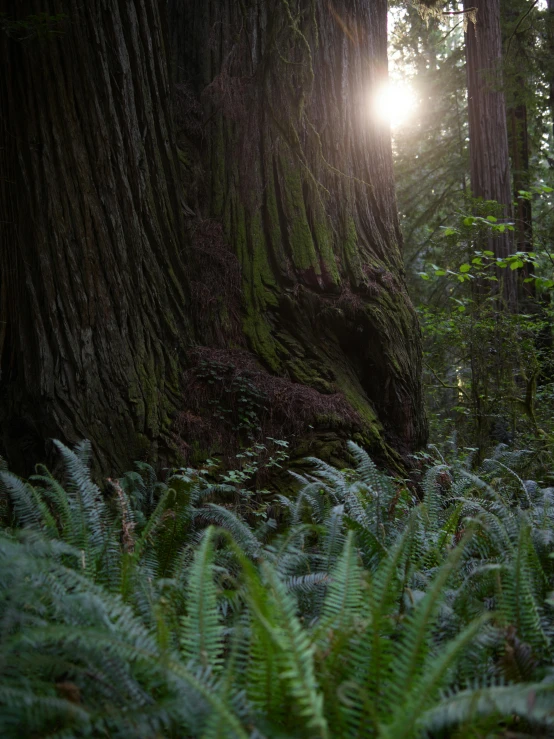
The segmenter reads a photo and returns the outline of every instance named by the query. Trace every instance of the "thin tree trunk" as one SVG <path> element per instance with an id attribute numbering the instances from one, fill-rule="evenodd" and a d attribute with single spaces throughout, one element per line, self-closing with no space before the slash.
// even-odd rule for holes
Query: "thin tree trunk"
<path id="1" fill-rule="evenodd" d="M 533 252 L 533 238 L 532 205 L 531 200 L 520 196 L 520 191 L 528 191 L 530 186 L 528 125 L 526 104 L 514 102 L 513 106 L 508 110 L 509 130 L 509 139 L 513 179 L 513 200 L 516 204 L 515 215 L 515 246 L 518 251 Z M 526 266 L 517 273 L 519 299 L 524 303 L 537 297 L 534 282 L 525 282 L 526 278 L 533 274 L 532 265 L 526 262 Z M 524 80 L 518 79 L 520 86 L 524 90 Z"/>
<path id="2" fill-rule="evenodd" d="M 512 198 L 515 205 L 514 219 L 515 223 L 515 245 L 518 251 L 533 252 L 533 224 L 532 201 L 520 195 L 520 191 L 528 191 L 531 185 L 530 176 L 530 149 L 527 102 L 529 95 L 528 84 L 521 70 L 526 61 L 525 39 L 516 32 L 521 18 L 521 8 L 517 6 L 503 8 L 504 16 L 514 29 L 505 43 L 506 51 L 509 55 L 506 59 L 507 71 L 510 81 L 507 93 L 508 102 L 507 119 L 512 178 Z M 518 296 L 527 309 L 531 309 L 536 293 L 534 282 L 524 282 L 533 272 L 532 265 L 528 263 L 517 273 L 518 283 Z"/>
<path id="3" fill-rule="evenodd" d="M 548 14 L 547 18 L 548 22 L 548 40 L 551 53 L 554 51 L 554 0 L 548 0 Z M 550 114 L 552 126 L 551 138 L 553 147 L 554 145 L 554 67 L 551 67 L 549 86 L 549 93 Z M 552 65 L 552 57 L 550 62 Z"/>
<path id="4" fill-rule="evenodd" d="M 512 189 L 511 184 L 505 96 L 502 87 L 502 42 L 500 22 L 500 0 L 464 0 L 464 10 L 476 9 L 476 23 L 469 21 L 466 36 L 466 45 L 470 146 L 471 188 L 474 197 L 497 201 L 503 208 L 503 218 L 508 221 L 512 219 Z M 503 297 L 509 310 L 515 310 L 517 306 L 517 278 L 509 269 L 498 272 L 503 284 Z M 513 238 L 510 230 L 504 233 L 491 240 L 490 248 L 497 257 L 506 257 L 513 251 Z"/>
<path id="5" fill-rule="evenodd" d="M 553 355 L 554 341 L 554 328 L 549 321 L 545 319 L 545 325 L 538 338 L 538 345 L 541 350 L 544 360 L 539 382 L 547 384 L 554 379 L 554 362 L 550 359 Z M 554 0 L 548 0 L 547 7 L 547 41 L 550 54 L 549 104 L 551 119 L 551 152 L 554 152 Z M 545 318 L 550 315 L 551 295 L 547 292 L 543 292 L 540 296 L 540 308 Z M 548 159 L 551 168 L 554 168 L 554 155 Z"/>
<path id="6" fill-rule="evenodd" d="M 406 454 L 422 445 L 426 437 L 426 422 L 422 405 L 420 333 L 416 316 L 406 291 L 394 189 L 389 129 L 371 111 L 371 97 L 386 78 L 386 0 L 337 0 L 333 2 L 278 0 L 192 0 L 188 3 L 170 0 L 173 56 L 179 82 L 190 85 L 202 101 L 204 112 L 202 147 L 207 196 L 202 215 L 218 219 L 242 266 L 243 328 L 249 347 L 272 373 L 312 387 L 324 395 L 341 391 L 362 420 L 362 439 L 378 456 L 391 458 L 391 448 Z M 338 428 L 341 422 L 321 417 L 318 429 Z"/>
<path id="7" fill-rule="evenodd" d="M 166 67 L 166 37 L 159 5 L 148 0 L 51 0 L 48 12 L 65 14 L 60 36 L 37 36 L 31 21 L 29 37 L 1 35 L 0 44 L 0 95 L 3 105 L 2 183 L 3 223 L 1 249 L 0 413 L 4 447 L 14 468 L 25 468 L 34 459 L 44 457 L 39 445 L 50 435 L 71 442 L 89 437 L 103 468 L 119 469 L 146 455 L 153 460 L 168 438 L 171 413 L 179 401 L 178 353 L 187 335 L 185 281 L 179 257 L 183 244 L 170 118 L 170 93 Z M 21 19 L 44 12 L 43 0 L 12 0 L 2 4 L 8 18 Z"/>

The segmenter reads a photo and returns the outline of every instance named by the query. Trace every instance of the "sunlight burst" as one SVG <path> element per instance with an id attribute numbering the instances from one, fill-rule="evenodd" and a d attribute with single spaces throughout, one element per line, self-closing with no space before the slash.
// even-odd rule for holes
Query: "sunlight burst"
<path id="1" fill-rule="evenodd" d="M 408 121 L 417 106 L 418 102 L 414 91 L 408 84 L 389 81 L 380 88 L 374 96 L 372 103 L 372 108 L 379 119 L 389 122 L 392 128 L 397 127 Z"/>

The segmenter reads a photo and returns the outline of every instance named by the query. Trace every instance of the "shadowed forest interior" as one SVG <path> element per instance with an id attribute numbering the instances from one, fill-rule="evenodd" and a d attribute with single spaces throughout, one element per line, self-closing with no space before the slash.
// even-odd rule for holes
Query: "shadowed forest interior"
<path id="1" fill-rule="evenodd" d="M 0 14 L 0 730 L 2 737 L 342 738 L 553 737 L 554 717 L 554 0 L 2 0 Z"/>

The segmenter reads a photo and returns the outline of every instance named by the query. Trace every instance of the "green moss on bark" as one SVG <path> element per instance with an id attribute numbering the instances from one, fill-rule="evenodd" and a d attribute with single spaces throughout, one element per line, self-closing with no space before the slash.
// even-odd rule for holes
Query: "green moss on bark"
<path id="1" fill-rule="evenodd" d="M 302 177 L 299 167 L 299 162 L 292 162 L 288 157 L 282 156 L 279 163 L 282 177 L 283 203 L 287 225 L 289 242 L 293 264 L 298 270 L 306 270 L 313 269 L 316 275 L 320 275 L 321 271 L 306 213 L 306 209 L 302 185 Z"/>

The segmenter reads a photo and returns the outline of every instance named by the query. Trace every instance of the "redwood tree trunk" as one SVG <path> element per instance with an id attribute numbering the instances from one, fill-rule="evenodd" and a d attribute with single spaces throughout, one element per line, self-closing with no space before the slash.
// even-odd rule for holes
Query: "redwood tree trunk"
<path id="1" fill-rule="evenodd" d="M 0 404 L 5 449 L 16 468 L 18 451 L 36 458 L 40 440 L 52 435 L 68 442 L 91 437 L 104 468 L 118 469 L 147 454 L 152 460 L 179 428 L 186 443 L 196 442 L 189 421 L 198 422 L 194 395 L 180 396 L 181 370 L 193 354 L 180 351 L 194 342 L 231 350 L 246 343 L 265 368 L 265 377 L 255 368 L 241 386 L 249 399 L 247 414 L 266 403 L 251 379 L 278 378 L 271 387 L 273 401 L 295 397 L 294 413 L 311 422 L 303 430 L 321 441 L 354 435 L 392 466 L 426 440 L 426 424 L 422 406 L 419 328 L 404 283 L 388 130 L 369 114 L 369 98 L 386 74 L 386 0 L 326 3 L 261 0 L 171 2 L 174 63 L 180 77 L 202 93 L 203 112 L 195 101 L 181 105 L 181 115 L 195 122 L 181 135 L 179 152 L 173 145 L 164 22 L 165 4 L 144 0 L 51 0 L 48 12 L 66 14 L 61 37 L 1 38 L 0 95 L 8 102 L 1 181 L 6 223 L 1 255 Z M 39 14 L 44 8 L 40 0 L 9 1 L 6 13 L 15 19 Z M 185 239 L 180 216 L 183 192 L 174 164 L 178 155 L 187 175 L 185 208 L 193 239 Z M 231 305 L 237 274 L 242 281 L 242 306 Z M 221 229 L 237 257 L 228 258 Z M 184 279 L 182 259 L 195 266 Z M 203 410 L 226 418 L 207 402 Z M 329 449 L 310 448 L 329 457 Z"/>
<path id="2" fill-rule="evenodd" d="M 507 115 L 512 177 L 512 197 L 515 204 L 514 213 L 515 227 L 514 242 L 518 251 L 533 252 L 533 224 L 532 201 L 519 195 L 519 191 L 528 191 L 531 185 L 530 174 L 530 152 L 527 101 L 530 97 L 527 82 L 521 72 L 521 65 L 525 63 L 525 47 L 521 37 L 516 34 L 508 40 L 507 51 L 512 50 L 512 57 L 509 61 L 512 71 L 511 89 L 507 96 L 509 101 Z M 529 300 L 537 297 L 534 282 L 525 283 L 525 279 L 533 273 L 532 265 L 528 263 L 522 270 L 518 271 L 518 296 L 523 303 L 527 303 L 524 309 L 529 310 L 532 306 Z M 508 9 L 507 15 L 512 24 L 517 23 L 519 15 L 513 10 Z"/>
<path id="3" fill-rule="evenodd" d="M 554 50 L 554 0 L 547 0 L 548 16 L 547 14 L 548 32 L 548 41 L 551 52 Z M 550 115 L 552 124 L 551 140 L 554 147 L 554 68 L 552 67 L 550 69 L 549 99 L 550 107 Z M 552 57 L 549 63 L 552 65 Z"/>
<path id="4" fill-rule="evenodd" d="M 510 127 L 509 136 L 513 174 L 513 197 L 517 205 L 515 217 L 517 249 L 523 251 L 533 251 L 532 214 L 532 205 L 530 200 L 519 197 L 520 190 L 528 190 L 530 186 L 529 163 L 529 150 L 527 108 L 526 103 L 518 103 L 509 109 L 509 123 Z M 523 80 L 519 81 L 523 88 Z"/>
<path id="5" fill-rule="evenodd" d="M 476 23 L 469 21 L 466 36 L 466 47 L 470 144 L 471 187 L 474 197 L 496 201 L 503 206 L 503 215 L 506 220 L 512 219 L 512 197 L 505 97 L 502 87 L 502 41 L 500 21 L 500 0 L 464 0 L 464 10 L 476 9 Z M 517 307 L 517 278 L 509 269 L 498 272 L 503 282 L 503 296 L 508 308 L 512 310 Z M 507 231 L 491 241 L 490 247 L 497 257 L 507 257 L 513 250 L 513 238 L 511 232 Z"/>
<path id="6" fill-rule="evenodd" d="M 155 459 L 159 443 L 167 441 L 171 414 L 178 396 L 178 351 L 187 336 L 185 282 L 179 259 L 182 231 L 171 129 L 165 34 L 159 4 L 145 0 L 51 0 L 48 12 L 66 14 L 58 35 L 39 35 L 31 22 L 27 33 L 3 34 L 0 43 L 0 97 L 3 103 L 4 140 L 2 146 L 2 237 L 1 252 L 0 410 L 4 449 L 15 469 L 42 455 L 38 445 L 50 435 L 70 442 L 90 437 L 103 468 L 119 469 L 146 454 Z M 23 19 L 46 10 L 43 0 L 11 0 L 2 6 L 8 18 Z"/>
<path id="7" fill-rule="evenodd" d="M 378 456 L 391 458 L 391 448 L 406 454 L 422 445 L 427 435 L 422 401 L 420 335 L 416 316 L 406 291 L 393 179 L 390 132 L 371 112 L 371 98 L 387 75 L 386 0 L 318 2 L 310 0 L 189 0 L 169 0 L 173 55 L 178 81 L 191 87 L 203 106 L 202 136 L 197 138 L 205 171 L 202 216 L 220 220 L 242 267 L 243 329 L 250 348 L 270 372 L 310 386 L 324 395 L 341 391 L 361 419 L 362 438 Z M 330 420 L 322 418 L 319 427 L 329 428 Z"/>

